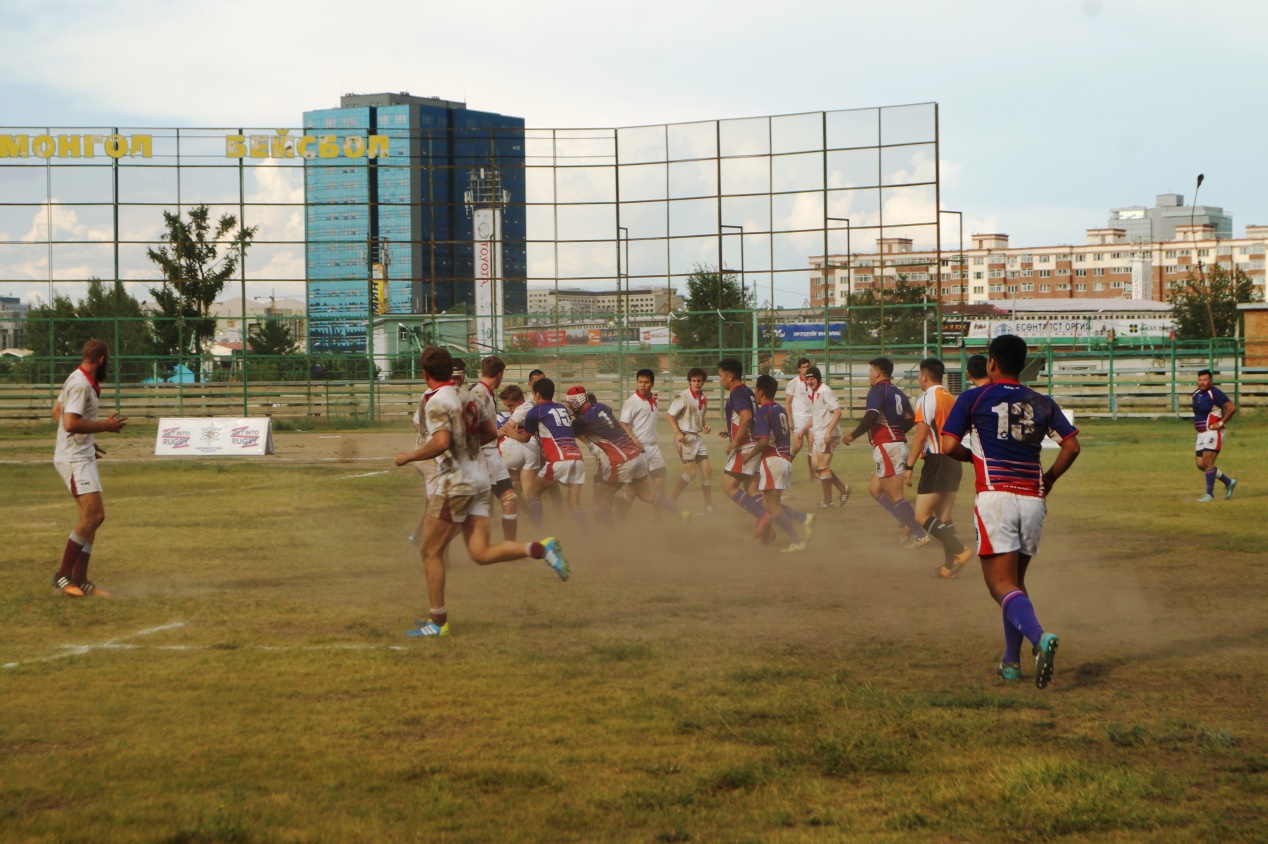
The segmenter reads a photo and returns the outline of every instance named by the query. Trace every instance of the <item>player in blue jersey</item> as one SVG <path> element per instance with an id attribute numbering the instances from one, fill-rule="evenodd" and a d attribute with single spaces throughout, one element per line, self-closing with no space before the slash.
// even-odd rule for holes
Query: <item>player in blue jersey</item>
<path id="1" fill-rule="evenodd" d="M 753 423 L 754 444 L 758 451 L 758 486 L 762 496 L 762 505 L 768 516 L 792 541 L 783 551 L 796 552 L 806 549 L 806 539 L 794 521 L 785 511 L 782 504 L 782 493 L 790 487 L 792 475 L 791 431 L 787 411 L 774 400 L 780 385 L 771 375 L 761 375 L 755 381 L 755 394 L 758 404 Z"/>
<path id="2" fill-rule="evenodd" d="M 726 425 L 720 436 L 729 440 L 724 468 L 724 493 L 755 518 L 754 538 L 767 537 L 772 521 L 770 514 L 766 512 L 758 485 L 760 465 L 759 449 L 754 445 L 752 433 L 753 419 L 757 409 L 756 399 L 752 390 L 743 383 L 742 365 L 737 359 L 722 359 L 718 365 L 719 381 L 728 394 L 724 410 Z M 781 509 L 796 521 L 806 524 L 809 531 L 809 515 L 785 506 Z"/>
<path id="3" fill-rule="evenodd" d="M 1225 499 L 1231 498 L 1238 483 L 1236 479 L 1223 474 L 1215 465 L 1223 443 L 1224 432 L 1229 421 L 1237 411 L 1235 404 L 1220 390 L 1214 386 L 1210 369 L 1203 369 L 1198 372 L 1197 390 L 1192 393 L 1192 406 L 1194 414 L 1194 424 L 1197 431 L 1196 450 L 1196 466 L 1204 473 L 1206 485 L 1205 494 L 1198 499 L 1199 504 L 1214 501 L 1214 483 L 1218 478 L 1225 486 Z"/>
<path id="4" fill-rule="evenodd" d="M 988 355 L 989 384 L 966 391 L 957 398 L 942 428 L 942 450 L 953 458 L 973 463 L 976 476 L 975 521 L 978 551 L 988 589 L 1003 611 L 1006 652 L 996 671 L 1006 683 L 1020 680 L 1020 649 L 1023 638 L 1031 641 L 1036 664 L 1035 683 L 1043 689 L 1051 679 L 1058 636 L 1042 629 L 1024 584 L 1026 569 L 1038 549 L 1046 511 L 1045 499 L 1058 478 L 1072 465 L 1080 451 L 1077 432 L 1053 400 L 1017 382 L 1027 355 L 1026 341 L 1012 335 L 1001 335 L 991 342 Z M 1061 447 L 1051 467 L 1044 472 L 1040 458 L 1042 441 L 1051 435 Z M 972 430 L 972 454 L 961 445 L 961 438 Z"/>
<path id="5" fill-rule="evenodd" d="M 541 493 L 555 484 L 566 486 L 568 504 L 576 523 L 583 533 L 587 530 L 587 522 L 581 499 L 581 489 L 585 482 L 585 467 L 582 454 L 574 435 L 570 413 L 564 405 L 554 402 L 555 386 L 552 380 L 544 377 L 535 381 L 532 386 L 535 403 L 525 416 L 523 425 L 513 431 L 508 431 L 508 435 L 522 443 L 529 443 L 535 436 L 544 462 L 533 481 L 533 490 L 526 504 L 534 521 L 540 523 L 542 516 Z"/>
<path id="6" fill-rule="evenodd" d="M 911 461 L 906 435 L 915 423 L 914 413 L 907 396 L 892 384 L 893 364 L 888 357 L 879 357 L 869 361 L 869 380 L 871 387 L 867 397 L 865 415 L 853 431 L 843 437 L 842 442 L 847 446 L 866 432 L 872 447 L 875 470 L 868 487 L 873 499 L 905 528 L 917 546 L 927 543 L 930 537 L 917 520 L 911 504 L 904 496 L 904 474 Z"/>

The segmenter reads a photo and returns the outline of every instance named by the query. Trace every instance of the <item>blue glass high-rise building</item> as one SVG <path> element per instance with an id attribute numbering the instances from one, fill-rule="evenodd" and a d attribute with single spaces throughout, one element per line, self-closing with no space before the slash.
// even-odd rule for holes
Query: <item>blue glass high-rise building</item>
<path id="1" fill-rule="evenodd" d="M 472 220 L 463 200 L 474 174 L 495 169 L 510 200 L 503 210 L 503 282 L 506 313 L 523 313 L 527 308 L 524 119 L 468 109 L 465 104 L 398 93 L 342 96 L 339 108 L 304 112 L 305 134 L 334 137 L 342 149 L 345 137 L 387 136 L 388 154 L 311 158 L 305 162 L 306 250 L 310 350 L 314 352 L 366 352 L 366 326 L 377 275 L 386 278 L 386 313 L 442 313 L 464 304 L 472 313 L 476 294 Z"/>

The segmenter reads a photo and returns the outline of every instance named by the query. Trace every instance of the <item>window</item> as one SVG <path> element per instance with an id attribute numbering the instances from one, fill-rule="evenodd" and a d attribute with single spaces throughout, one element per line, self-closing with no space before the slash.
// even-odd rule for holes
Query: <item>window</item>
<path id="1" fill-rule="evenodd" d="M 1105 259 L 1103 253 L 1097 253 L 1092 257 L 1096 261 L 1101 261 Z"/>
<path id="2" fill-rule="evenodd" d="M 1232 248 L 1229 246 L 1218 246 L 1216 253 L 1218 255 L 1232 255 Z M 1244 252 L 1241 254 L 1245 254 Z"/>
<path id="3" fill-rule="evenodd" d="M 1198 257 L 1209 257 L 1210 252 L 1209 248 L 1198 249 Z"/>
<path id="4" fill-rule="evenodd" d="M 1021 277 L 1033 277 L 1034 271 L 1033 269 L 1025 269 L 1021 271 Z"/>
<path id="5" fill-rule="evenodd" d="M 1064 291 L 1068 292 L 1070 289 L 1070 283 L 1058 283 L 1056 286 L 1057 291 Z"/>
<path id="6" fill-rule="evenodd" d="M 1113 281 L 1110 285 L 1112 289 L 1123 289 L 1125 284 L 1123 281 Z"/>
<path id="7" fill-rule="evenodd" d="M 1093 286 L 1093 291 L 1103 291 L 1105 288 L 1105 284 L 1102 282 L 1096 282 Z"/>
<path id="8" fill-rule="evenodd" d="M 1177 256 L 1177 250 L 1169 250 L 1165 252 L 1164 257 L 1168 259 L 1175 259 Z"/>
<path id="9" fill-rule="evenodd" d="M 1087 273 L 1087 269 L 1077 269 L 1074 274 L 1078 277 L 1086 277 Z"/>
<path id="10" fill-rule="evenodd" d="M 983 271 L 975 271 L 973 274 L 973 280 L 979 280 L 983 279 Z"/>
<path id="11" fill-rule="evenodd" d="M 985 258 L 978 256 L 980 257 L 974 257 L 972 260 L 973 265 L 983 265 Z"/>
<path id="12" fill-rule="evenodd" d="M 1087 283 L 1078 283 L 1076 286 L 1076 292 L 1085 292 L 1087 289 Z"/>
<path id="13" fill-rule="evenodd" d="M 1005 278 L 1005 270 L 989 270 L 989 278 Z"/>
<path id="14" fill-rule="evenodd" d="M 1191 250 L 1186 249 L 1184 250 L 1179 250 L 1179 257 L 1191 257 Z"/>
<path id="15" fill-rule="evenodd" d="M 1164 273 L 1168 274 L 1172 274 L 1179 273 L 1182 269 L 1177 265 L 1164 265 Z"/>
<path id="16" fill-rule="evenodd" d="M 1094 268 L 1093 274 L 1096 276 L 1104 276 L 1105 272 L 1104 268 Z"/>
<path id="17" fill-rule="evenodd" d="M 1086 261 L 1086 254 L 1080 253 L 1073 256 L 1073 260 L 1076 262 L 1082 262 Z"/>
<path id="18" fill-rule="evenodd" d="M 1039 278 L 1049 278 L 1051 274 L 1051 270 L 1039 270 Z"/>
<path id="19" fill-rule="evenodd" d="M 1111 260 L 1121 260 L 1129 257 L 1126 253 L 1116 252 L 1111 254 Z"/>
<path id="20" fill-rule="evenodd" d="M 1039 292 L 1044 293 L 1050 292 L 1050 285 L 1046 284 L 1041 284 L 1039 287 Z"/>
<path id="21" fill-rule="evenodd" d="M 855 280 L 856 284 L 870 284 L 872 280 L 872 275 L 856 275 Z"/>
<path id="22" fill-rule="evenodd" d="M 1017 265 L 1017 256 L 1009 256 L 1007 260 L 1008 266 L 1012 267 Z"/>
<path id="23" fill-rule="evenodd" d="M 983 286 L 973 286 L 973 294 L 982 294 L 985 292 Z"/>
<path id="24" fill-rule="evenodd" d="M 990 285 L 990 292 L 1004 292 L 1004 285 Z"/>
<path id="25" fill-rule="evenodd" d="M 1007 273 L 1007 278 L 1014 279 L 1018 277 L 1018 271 L 1014 270 L 1008 270 Z M 1022 272 L 1027 272 L 1026 270 Z"/>
<path id="26" fill-rule="evenodd" d="M 1046 255 L 1042 255 L 1038 258 L 1040 263 L 1046 263 L 1050 262 L 1050 257 L 1052 256 Z"/>
<path id="27" fill-rule="evenodd" d="M 1027 282 L 1020 285 L 1021 292 L 1034 292 L 1034 282 Z"/>
<path id="28" fill-rule="evenodd" d="M 1014 293 L 1018 292 L 1017 285 L 1007 285 L 1007 293 Z"/>

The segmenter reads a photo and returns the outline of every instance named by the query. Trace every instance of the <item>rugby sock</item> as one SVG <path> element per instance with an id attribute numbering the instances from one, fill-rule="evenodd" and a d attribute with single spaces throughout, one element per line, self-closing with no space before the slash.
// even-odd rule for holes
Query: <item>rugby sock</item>
<path id="1" fill-rule="evenodd" d="M 1206 495 L 1213 495 L 1215 479 L 1217 474 L 1217 470 L 1213 469 L 1204 471 L 1206 487 Z"/>
<path id="2" fill-rule="evenodd" d="M 674 501 L 663 494 L 657 494 L 652 502 L 654 506 L 672 513 L 678 515 L 680 510 Z"/>
<path id="3" fill-rule="evenodd" d="M 798 523 L 805 523 L 807 520 L 807 514 L 785 505 L 781 505 L 783 514 Z"/>
<path id="4" fill-rule="evenodd" d="M 77 584 L 81 584 L 85 582 L 87 578 L 87 571 L 90 557 L 93 547 L 93 543 L 85 543 L 82 547 L 81 551 L 76 558 L 72 569 L 71 580 Z"/>
<path id="5" fill-rule="evenodd" d="M 1228 476 L 1223 473 L 1216 466 L 1213 470 L 1215 474 L 1215 478 L 1225 485 L 1227 488 L 1230 480 Z"/>
<path id="6" fill-rule="evenodd" d="M 58 578 L 64 577 L 71 578 L 75 562 L 87 541 L 73 531 L 69 537 L 57 575 Z"/>
<path id="7" fill-rule="evenodd" d="M 502 524 L 504 540 L 512 541 L 516 539 L 517 529 L 517 514 L 512 514 L 508 515 L 504 514 L 502 517 Z"/>
<path id="8" fill-rule="evenodd" d="M 701 485 L 701 489 L 705 506 L 710 508 L 712 505 L 712 497 L 711 484 L 709 480 L 702 480 Z"/>
<path id="9" fill-rule="evenodd" d="M 936 516 L 931 516 L 922 524 L 925 530 L 942 544 L 948 566 L 955 555 L 963 551 L 963 545 L 958 541 L 953 523 L 949 522 L 945 523 L 939 521 Z"/>
<path id="10" fill-rule="evenodd" d="M 533 559 L 545 559 L 545 549 L 543 544 L 539 542 L 528 542 L 525 547 L 526 555 Z"/>
<path id="11" fill-rule="evenodd" d="M 774 521 L 795 544 L 801 541 L 800 533 L 794 525 L 793 520 L 785 513 L 781 513 L 774 517 Z"/>
<path id="12" fill-rule="evenodd" d="M 670 496 L 672 500 L 676 501 L 689 484 L 691 479 L 686 474 L 682 474 L 677 480 L 674 488 Z"/>
<path id="13" fill-rule="evenodd" d="M 429 617 L 431 621 L 439 627 L 443 627 L 447 622 L 447 610 L 444 606 L 439 608 L 433 608 L 429 610 Z"/>
<path id="14" fill-rule="evenodd" d="M 543 506 L 541 498 L 529 498 L 526 503 L 529 516 L 535 525 L 541 525 L 543 518 Z"/>
<path id="15" fill-rule="evenodd" d="M 892 504 L 892 511 L 896 518 L 905 526 L 909 528 L 916 539 L 920 539 L 927 534 L 917 521 L 911 503 L 904 498 Z"/>
<path id="16" fill-rule="evenodd" d="M 833 484 L 831 478 L 825 478 L 820 481 L 823 495 L 823 504 L 833 504 Z"/>
<path id="17" fill-rule="evenodd" d="M 766 514 L 760 502 L 760 499 L 756 499 L 743 490 L 738 490 L 730 496 L 740 507 L 748 512 L 756 519 L 760 519 Z"/>
<path id="18" fill-rule="evenodd" d="M 1021 632 L 1009 622 L 1006 613 L 1004 613 L 1003 622 L 1005 645 L 1005 649 L 1002 662 L 1009 663 L 1020 663 L 1021 646 L 1024 638 Z M 1011 594 L 1023 594 L 1018 591 Z M 1006 595 L 1005 602 L 1009 599 Z"/>
<path id="19" fill-rule="evenodd" d="M 1037 618 L 1032 604 L 1028 596 L 1024 592 L 1016 591 L 1006 596 L 1001 602 L 1001 606 L 1005 620 L 1010 625 L 1033 644 L 1037 645 L 1043 634 L 1043 630 Z"/>

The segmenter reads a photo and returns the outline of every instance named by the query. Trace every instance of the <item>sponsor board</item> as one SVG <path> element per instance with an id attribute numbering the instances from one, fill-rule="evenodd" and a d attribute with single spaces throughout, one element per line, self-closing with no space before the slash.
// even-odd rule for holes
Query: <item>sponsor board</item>
<path id="1" fill-rule="evenodd" d="M 267 418 L 160 418 L 154 452 L 156 456 L 212 456 L 235 455 L 260 456 L 275 453 L 271 429 L 271 420 Z"/>
<path id="2" fill-rule="evenodd" d="M 825 337 L 825 325 L 821 323 L 799 323 L 797 324 L 776 324 L 776 330 L 781 340 L 785 342 L 800 342 L 815 341 L 822 342 Z M 836 322 L 827 326 L 829 336 L 833 339 L 839 339 L 846 327 L 846 323 Z"/>

